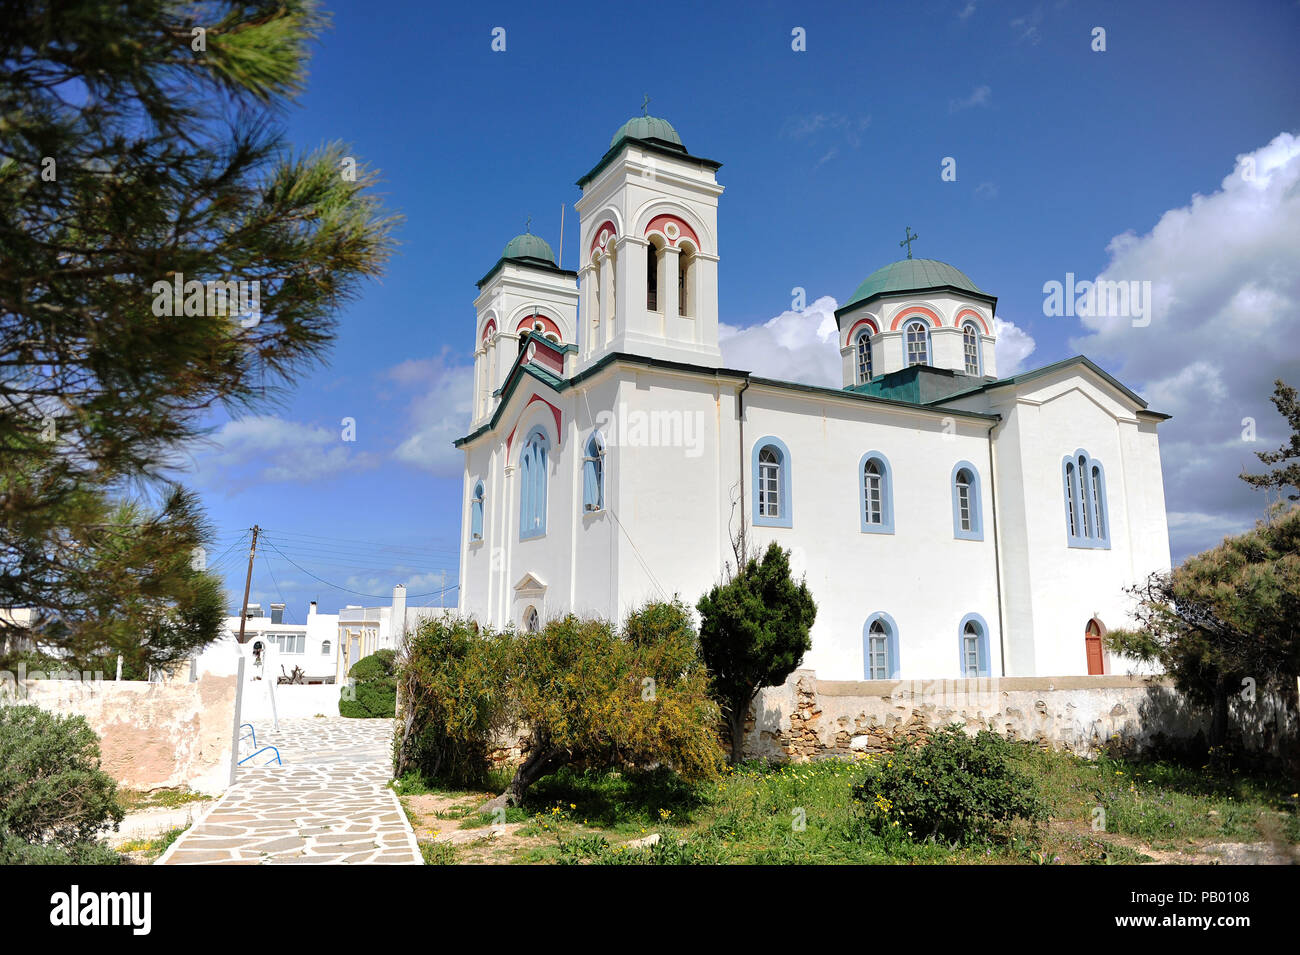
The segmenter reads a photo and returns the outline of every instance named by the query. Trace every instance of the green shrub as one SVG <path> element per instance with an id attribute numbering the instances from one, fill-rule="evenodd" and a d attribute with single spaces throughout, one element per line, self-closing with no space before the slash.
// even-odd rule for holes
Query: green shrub
<path id="1" fill-rule="evenodd" d="M 0 706 L 0 863 L 47 864 L 88 863 L 100 864 L 117 860 L 116 855 L 102 846 L 98 838 L 102 829 L 119 824 L 124 814 L 116 799 L 116 782 L 99 768 L 100 753 L 98 739 L 83 717 L 53 714 L 32 706 Z"/>
<path id="2" fill-rule="evenodd" d="M 398 672 L 403 688 L 403 707 L 394 745 L 396 774 L 400 779 L 411 773 L 425 780 L 438 780 L 444 783 L 478 785 L 486 782 L 491 766 L 488 756 L 494 740 L 505 729 L 509 718 L 505 690 L 509 635 L 480 634 L 470 622 L 450 617 L 425 621 L 409 639 Z"/>
<path id="3" fill-rule="evenodd" d="M 893 752 L 872 757 L 866 778 L 853 789 L 853 797 L 862 804 L 864 824 L 881 835 L 917 840 L 937 839 L 964 844 L 984 842 L 1015 817 L 1034 821 L 1047 818 L 1047 806 L 1037 791 L 1034 781 L 1015 766 L 1015 744 L 986 729 L 971 738 L 958 723 L 933 733 L 927 741 L 907 741 Z"/>
<path id="4" fill-rule="evenodd" d="M 350 700 L 347 695 L 340 699 L 339 710 L 341 716 L 355 718 L 391 718 L 395 716 L 396 704 L 395 651 L 387 649 L 382 649 L 358 661 L 350 668 L 349 675 L 354 682 Z"/>

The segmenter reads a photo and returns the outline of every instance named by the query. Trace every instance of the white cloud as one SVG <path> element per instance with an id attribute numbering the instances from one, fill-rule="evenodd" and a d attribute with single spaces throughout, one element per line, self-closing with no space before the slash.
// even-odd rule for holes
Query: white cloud
<path id="1" fill-rule="evenodd" d="M 392 453 L 395 459 L 442 477 L 461 477 L 464 466 L 464 453 L 454 446 L 454 440 L 466 434 L 472 413 L 473 366 L 449 364 L 445 354 L 437 358 L 406 361 L 390 370 L 387 377 L 406 387 L 423 385 L 422 391 L 410 401 L 408 408 L 408 434 Z"/>
<path id="2" fill-rule="evenodd" d="M 837 388 L 843 386 L 843 374 L 838 345 L 838 329 L 833 315 L 838 304 L 832 296 L 822 296 L 801 311 L 788 310 L 765 322 L 745 327 L 720 324 L 719 341 L 725 366 L 777 379 Z M 1035 346 L 1034 339 L 1010 322 L 995 318 L 996 354 L 999 375 L 1004 377 L 1016 373 Z"/>
<path id="3" fill-rule="evenodd" d="M 1300 304 L 1300 138 L 1283 132 L 1266 145 L 1237 158 L 1236 166 L 1211 195 L 1194 195 L 1188 205 L 1165 212 L 1145 236 L 1126 231 L 1109 242 L 1110 261 L 1099 278 L 1152 282 L 1152 315 L 1148 327 L 1135 327 L 1130 319 L 1089 317 L 1081 320 L 1088 332 L 1070 345 L 1100 362 L 1150 401 L 1152 408 L 1175 416 L 1159 427 L 1174 560 L 1216 544 L 1225 533 L 1246 530 L 1262 513 L 1265 496 L 1237 479 L 1243 469 L 1257 473 L 1263 469 L 1253 452 L 1280 447 L 1286 436 L 1285 422 L 1268 401 L 1275 378 L 1300 383 L 1300 350 L 1295 343 Z M 1241 438 L 1246 417 L 1255 419 L 1259 440 L 1251 444 Z"/>
<path id="4" fill-rule="evenodd" d="M 1024 370 L 1024 362 L 1036 347 L 1035 340 L 1026 332 L 1010 322 L 996 316 L 994 320 L 995 352 L 998 377 L 1009 377 Z"/>
<path id="5" fill-rule="evenodd" d="M 719 343 L 726 367 L 751 371 L 761 376 L 830 387 L 840 387 L 843 383 L 834 310 L 838 307 L 834 297 L 824 296 L 809 304 L 803 311 L 788 310 L 763 323 L 742 328 L 721 323 L 719 329 Z"/>
<path id="6" fill-rule="evenodd" d="M 961 20 L 966 20 L 976 12 L 976 4 L 974 0 L 970 0 L 957 14 L 957 18 Z"/>
<path id="7" fill-rule="evenodd" d="M 950 100 L 950 112 L 954 113 L 968 108 L 979 107 L 987 107 L 991 99 L 991 88 L 987 84 L 976 87 L 964 100 Z"/>
<path id="8" fill-rule="evenodd" d="M 329 427 L 293 421 L 271 415 L 243 418 L 229 421 L 207 440 L 207 446 L 196 455 L 196 483 L 214 485 L 231 494 L 257 483 L 303 483 L 326 478 L 345 471 L 365 470 L 377 466 L 378 458 L 374 453 L 358 451 L 356 442 L 344 440 L 345 426 Z"/>

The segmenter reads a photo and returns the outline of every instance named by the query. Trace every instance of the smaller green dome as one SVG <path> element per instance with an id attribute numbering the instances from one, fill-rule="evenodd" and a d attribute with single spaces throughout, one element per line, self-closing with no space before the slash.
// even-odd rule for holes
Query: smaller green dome
<path id="1" fill-rule="evenodd" d="M 553 251 L 547 242 L 540 237 L 526 232 L 517 236 L 508 242 L 502 254 L 502 258 L 511 259 L 529 258 L 546 261 L 553 265 L 557 264 Z"/>
<path id="2" fill-rule="evenodd" d="M 610 144 L 611 148 L 625 137 L 637 139 L 656 139 L 669 142 L 685 148 L 680 137 L 672 125 L 667 120 L 650 116 L 643 115 L 633 117 L 623 124 L 614 135 Z"/>
<path id="3" fill-rule="evenodd" d="M 903 259 L 878 269 L 864 280 L 844 307 L 870 299 L 883 294 L 951 287 L 981 295 L 987 295 L 964 273 L 947 263 L 930 259 Z"/>

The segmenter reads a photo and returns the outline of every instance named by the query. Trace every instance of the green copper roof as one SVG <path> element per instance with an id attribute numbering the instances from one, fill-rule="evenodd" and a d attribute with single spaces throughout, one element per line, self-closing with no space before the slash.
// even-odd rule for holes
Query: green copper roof
<path id="1" fill-rule="evenodd" d="M 538 236 L 528 233 L 517 236 L 508 242 L 502 254 L 502 258 L 509 259 L 529 258 L 543 260 L 553 265 L 557 264 L 553 251 L 547 242 Z"/>
<path id="2" fill-rule="evenodd" d="M 680 137 L 672 125 L 666 120 L 655 117 L 642 115 L 633 117 L 623 124 L 613 136 L 610 145 L 612 147 L 625 137 L 637 139 L 656 139 L 672 143 L 685 148 Z"/>
<path id="3" fill-rule="evenodd" d="M 929 259 L 903 259 L 878 269 L 864 280 L 843 308 L 884 294 L 950 287 L 974 293 L 983 297 L 990 297 L 980 289 L 963 272 L 941 261 Z"/>

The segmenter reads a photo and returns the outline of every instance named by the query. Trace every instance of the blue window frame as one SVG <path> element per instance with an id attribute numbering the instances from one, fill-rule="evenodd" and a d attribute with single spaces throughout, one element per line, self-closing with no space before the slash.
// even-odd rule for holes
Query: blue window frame
<path id="1" fill-rule="evenodd" d="M 1104 471 L 1104 467 L 1083 449 L 1078 449 L 1062 461 L 1062 470 L 1068 546 L 1079 548 L 1110 549 L 1110 528 Z"/>
<path id="2" fill-rule="evenodd" d="M 753 506 L 752 523 L 757 526 L 792 527 L 791 466 L 791 456 L 785 444 L 778 438 L 767 436 L 754 443 L 752 455 Z"/>
<path id="3" fill-rule="evenodd" d="M 905 326 L 905 364 L 908 368 L 913 365 L 930 365 L 931 347 L 929 325 L 925 321 L 918 319 L 907 322 Z"/>
<path id="4" fill-rule="evenodd" d="M 969 461 L 960 461 L 954 466 L 951 477 L 951 485 L 954 537 L 967 540 L 983 540 L 982 512 L 982 501 L 979 472 Z"/>
<path id="5" fill-rule="evenodd" d="M 590 437 L 584 449 L 583 472 L 583 506 L 585 512 L 594 512 L 604 509 L 605 443 L 601 433 L 595 430 Z"/>
<path id="6" fill-rule="evenodd" d="M 981 374 L 980 336 L 978 328 L 974 322 L 968 321 L 962 325 L 964 367 L 966 374 L 977 375 Z"/>
<path id="7" fill-rule="evenodd" d="M 483 540 L 484 506 L 485 494 L 483 481 L 479 481 L 475 485 L 471 501 L 470 522 L 470 535 L 471 541 L 479 541 Z"/>
<path id="8" fill-rule="evenodd" d="M 870 329 L 864 329 L 855 337 L 856 380 L 859 384 L 867 382 L 871 379 L 873 372 L 873 359 Z"/>
<path id="9" fill-rule="evenodd" d="M 546 532 L 548 466 L 550 443 L 544 431 L 539 426 L 528 433 L 520 457 L 520 540 L 544 536 Z"/>
<path id="10" fill-rule="evenodd" d="M 897 679 L 899 672 L 898 629 L 892 617 L 885 612 L 876 612 L 869 616 L 863 628 L 863 648 L 864 680 Z"/>
<path id="11" fill-rule="evenodd" d="M 989 645 L 989 632 L 987 624 L 982 616 L 976 613 L 971 613 L 962 618 L 958 628 L 959 656 L 959 674 L 963 677 L 987 677 L 991 675 Z"/>
<path id="12" fill-rule="evenodd" d="M 872 450 L 863 455 L 858 465 L 860 519 L 862 533 L 894 534 L 893 493 L 892 469 L 887 459 L 881 452 Z"/>

